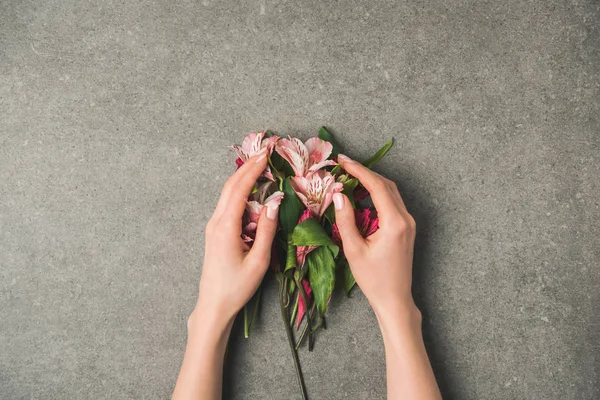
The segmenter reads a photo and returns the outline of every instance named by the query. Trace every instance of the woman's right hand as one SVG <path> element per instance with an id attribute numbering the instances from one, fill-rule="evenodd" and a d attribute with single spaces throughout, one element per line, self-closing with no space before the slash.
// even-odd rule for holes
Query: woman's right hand
<path id="1" fill-rule="evenodd" d="M 395 318 L 410 315 L 420 315 L 412 299 L 411 289 L 413 253 L 416 225 L 414 220 L 407 210 L 397 188 L 396 184 L 344 155 L 339 155 L 338 160 L 344 169 L 359 180 L 369 192 L 379 217 L 379 230 L 367 238 L 362 237 L 356 226 L 353 208 L 348 198 L 339 192 L 333 196 L 336 214 L 336 222 L 342 239 L 344 252 L 356 281 L 379 318 L 389 315 Z"/>

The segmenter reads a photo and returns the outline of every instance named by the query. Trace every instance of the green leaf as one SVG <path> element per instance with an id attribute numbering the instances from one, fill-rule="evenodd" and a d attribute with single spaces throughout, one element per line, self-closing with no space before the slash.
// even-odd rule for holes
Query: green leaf
<path id="1" fill-rule="evenodd" d="M 351 203 L 353 208 L 355 208 L 354 193 L 354 191 L 358 185 L 359 181 L 355 178 L 353 178 L 346 180 L 343 184 L 343 188 L 342 193 L 343 193 L 347 196 Z"/>
<path id="2" fill-rule="evenodd" d="M 356 283 L 355 279 L 351 271 L 348 261 L 344 259 L 342 267 L 343 267 L 344 284 L 344 288 L 345 290 L 347 295 L 349 296 L 351 290 L 354 286 Z"/>
<path id="3" fill-rule="evenodd" d="M 323 216 L 332 226 L 335 222 L 335 211 L 333 203 L 326 209 L 326 210 L 323 215 Z"/>
<path id="4" fill-rule="evenodd" d="M 335 176 L 338 174 L 341 169 L 341 164 L 337 164 L 336 167 L 335 165 L 331 171 L 331 174 Z"/>
<path id="5" fill-rule="evenodd" d="M 290 183 L 290 179 L 289 177 L 284 180 L 283 185 L 284 198 L 283 199 L 280 206 L 279 217 L 281 228 L 285 237 L 287 237 L 294 229 L 301 214 L 303 205 L 296 194 L 293 190 Z"/>
<path id="6" fill-rule="evenodd" d="M 337 156 L 340 152 L 340 150 L 339 146 L 331 134 L 326 128 L 327 127 L 323 126 L 319 129 L 318 137 L 323 140 L 327 141 L 331 143 L 333 147 L 331 155 L 333 156 Z"/>
<path id="7" fill-rule="evenodd" d="M 270 158 L 272 166 L 278 170 L 280 170 L 283 168 L 285 161 L 277 152 L 273 151 L 269 158 Z"/>
<path id="8" fill-rule="evenodd" d="M 303 221 L 295 227 L 291 235 L 291 241 L 294 246 L 325 246 L 329 248 L 335 258 L 338 254 L 339 250 L 338 246 L 334 243 L 329 235 L 325 231 L 319 222 L 314 217 Z"/>
<path id="9" fill-rule="evenodd" d="M 308 276 L 317 309 L 322 318 L 325 314 L 329 299 L 333 291 L 335 283 L 335 262 L 334 257 L 329 247 L 322 246 L 316 249 L 307 255 L 306 262 L 308 266 Z"/>
<path id="10" fill-rule="evenodd" d="M 297 264 L 296 251 L 296 247 L 292 242 L 290 237 L 288 235 L 288 240 L 286 248 L 286 261 L 284 269 L 285 274 L 288 270 L 292 270 L 296 268 Z"/>
<path id="11" fill-rule="evenodd" d="M 393 143 L 393 139 L 388 142 L 371 157 L 361 163 L 368 168 L 371 168 L 377 164 L 389 150 L 391 147 Z"/>

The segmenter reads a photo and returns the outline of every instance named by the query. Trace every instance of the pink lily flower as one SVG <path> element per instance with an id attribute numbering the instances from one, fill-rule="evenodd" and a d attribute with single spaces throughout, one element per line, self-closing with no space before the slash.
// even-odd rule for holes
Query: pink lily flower
<path id="1" fill-rule="evenodd" d="M 318 171 L 310 172 L 305 176 L 296 176 L 291 179 L 291 184 L 294 191 L 310 212 L 314 218 L 320 218 L 332 202 L 333 194 L 343 191 L 343 183 L 335 181 L 335 178 L 329 171 L 319 170 Z"/>
<path id="2" fill-rule="evenodd" d="M 242 221 L 242 240 L 246 243 L 252 243 L 255 239 L 258 220 L 263 207 L 274 207 L 277 205 L 281 204 L 284 194 L 283 192 L 277 191 L 265 199 L 261 202 L 255 200 L 247 201 L 246 209 Z"/>
<path id="3" fill-rule="evenodd" d="M 326 166 L 337 165 L 335 161 L 327 159 L 331 154 L 333 148 L 332 144 L 317 137 L 310 138 L 304 143 L 298 139 L 289 137 L 289 139 L 280 139 L 277 143 L 275 148 L 276 152 L 290 164 L 296 176 L 304 176 L 311 171 L 316 171 Z"/>
<path id="4" fill-rule="evenodd" d="M 243 141 L 241 146 L 235 145 L 231 147 L 236 151 L 238 157 L 235 162 L 238 168 L 242 166 L 247 160 L 258 153 L 264 148 L 268 148 L 268 155 L 271 155 L 279 137 L 275 135 L 265 138 L 266 131 L 259 132 L 255 132 L 249 133 Z M 266 178 L 272 181 L 274 180 L 270 167 L 269 168 L 268 164 L 263 174 Z"/>
<path id="5" fill-rule="evenodd" d="M 366 238 L 376 232 L 379 228 L 377 211 L 373 209 L 368 208 L 366 209 L 355 209 L 354 211 L 356 223 L 358 229 L 362 237 Z M 338 227 L 334 222 L 332 232 L 332 240 L 342 249 L 342 242 Z"/>

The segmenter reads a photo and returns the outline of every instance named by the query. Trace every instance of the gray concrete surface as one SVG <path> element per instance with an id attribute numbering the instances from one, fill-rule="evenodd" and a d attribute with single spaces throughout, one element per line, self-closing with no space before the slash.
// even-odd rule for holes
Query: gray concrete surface
<path id="1" fill-rule="evenodd" d="M 446 399 L 600 399 L 599 365 L 600 243 L 600 4 L 596 1 L 272 1 L 142 1 L 8 0 L 0 4 L 0 399 L 166 399 L 172 389 L 185 344 L 185 321 L 195 301 L 203 251 L 203 230 L 224 179 L 232 171 L 233 153 L 226 148 L 251 130 L 270 128 L 280 133 L 309 137 L 321 123 L 332 127 L 349 155 L 365 158 L 392 136 L 397 144 L 377 169 L 397 181 L 419 226 L 415 272 L 415 294 L 424 314 L 428 347 Z M 384 399 L 385 374 L 381 336 L 365 299 L 357 290 L 351 299 L 333 299 L 327 331 L 319 334 L 315 353 L 300 352 L 311 399 Z M 279 318 L 274 285 L 270 285 L 253 338 L 233 340 L 227 371 L 227 399 L 297 399 L 293 368 Z"/>

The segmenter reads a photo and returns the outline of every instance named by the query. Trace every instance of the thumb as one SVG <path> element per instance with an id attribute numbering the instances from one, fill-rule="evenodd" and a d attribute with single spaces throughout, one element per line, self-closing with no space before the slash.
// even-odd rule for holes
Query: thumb
<path id="1" fill-rule="evenodd" d="M 333 195 L 336 218 L 336 222 L 344 247 L 344 252 L 348 255 L 360 250 L 365 243 L 363 238 L 357 228 L 355 220 L 354 210 L 347 196 L 341 193 L 337 193 Z"/>
<path id="2" fill-rule="evenodd" d="M 248 254 L 248 260 L 251 264 L 260 268 L 266 270 L 270 261 L 272 244 L 277 230 L 278 220 L 278 213 L 279 205 L 275 204 L 272 206 L 264 206 L 260 215 L 257 226 L 256 236 L 253 244 Z"/>

